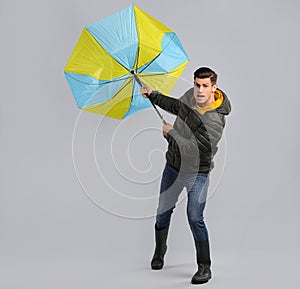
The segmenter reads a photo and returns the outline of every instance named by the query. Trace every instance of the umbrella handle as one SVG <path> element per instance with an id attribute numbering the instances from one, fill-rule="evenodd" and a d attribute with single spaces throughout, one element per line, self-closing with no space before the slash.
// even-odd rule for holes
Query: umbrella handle
<path id="1" fill-rule="evenodd" d="M 144 87 L 145 86 L 142 82 L 138 77 L 134 71 L 132 69 L 131 74 L 133 74 L 133 76 L 135 80 L 140 86 L 140 87 Z M 156 111 L 163 123 L 164 125 L 166 122 L 163 117 L 161 113 L 158 110 L 154 103 L 148 98 L 150 101 L 152 105 Z"/>

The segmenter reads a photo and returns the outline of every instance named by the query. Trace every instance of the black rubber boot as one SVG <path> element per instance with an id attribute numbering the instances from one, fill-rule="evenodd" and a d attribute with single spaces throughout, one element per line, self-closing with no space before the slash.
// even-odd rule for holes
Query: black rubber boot
<path id="1" fill-rule="evenodd" d="M 209 242 L 208 240 L 206 241 L 195 241 L 196 250 L 197 256 L 198 271 L 196 272 L 192 278 L 191 283 L 194 284 L 202 284 L 208 282 L 211 278 L 212 276 L 210 268 L 211 264 L 210 255 Z"/>
<path id="2" fill-rule="evenodd" d="M 167 248 L 166 242 L 168 234 L 169 227 L 167 227 L 161 230 L 157 230 L 157 228 L 155 228 L 155 236 L 156 246 L 155 250 L 154 255 L 151 262 L 151 268 L 154 270 L 159 270 L 163 268 L 164 262 L 164 256 L 166 252 Z"/>

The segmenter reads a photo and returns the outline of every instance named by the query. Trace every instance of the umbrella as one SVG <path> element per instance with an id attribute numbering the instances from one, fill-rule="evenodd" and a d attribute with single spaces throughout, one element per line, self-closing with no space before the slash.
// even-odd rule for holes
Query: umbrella
<path id="1" fill-rule="evenodd" d="M 127 8 L 89 25 L 85 26 L 64 71 L 68 82 L 78 107 L 82 110 L 99 114 L 118 119 L 123 119 L 152 105 L 149 99 L 143 98 L 140 92 L 140 86 L 144 85 L 168 95 L 183 71 L 189 60 L 175 32 L 139 8 L 134 4 Z"/>

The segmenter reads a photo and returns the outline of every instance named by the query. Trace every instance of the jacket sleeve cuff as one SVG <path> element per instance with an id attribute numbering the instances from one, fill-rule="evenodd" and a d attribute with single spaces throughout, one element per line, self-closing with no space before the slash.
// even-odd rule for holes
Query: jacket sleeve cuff
<path id="1" fill-rule="evenodd" d="M 157 104 L 158 98 L 160 93 L 157 91 L 152 91 L 150 95 L 148 97 L 151 102 L 155 104 Z"/>

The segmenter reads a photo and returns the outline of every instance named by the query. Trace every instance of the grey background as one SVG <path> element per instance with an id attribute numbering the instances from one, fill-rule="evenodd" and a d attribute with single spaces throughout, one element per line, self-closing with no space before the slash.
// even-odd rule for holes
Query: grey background
<path id="1" fill-rule="evenodd" d="M 52 0 L 0 1 L 1 61 L 0 152 L 1 156 L 0 207 L 0 289 L 89 288 L 188 288 L 191 276 L 196 269 L 193 242 L 186 219 L 184 199 L 178 206 L 173 218 L 165 269 L 155 273 L 148 268 L 154 245 L 153 232 L 154 218 L 130 218 L 109 212 L 91 200 L 83 189 L 75 172 L 72 154 L 73 132 L 79 113 L 63 74 L 64 67 L 84 26 L 130 5 L 131 1 L 84 1 Z M 188 1 L 136 1 L 135 4 L 176 31 L 191 60 L 182 77 L 190 82 L 193 71 L 199 66 L 207 65 L 215 69 L 220 76 L 219 85 L 232 100 L 233 111 L 227 122 L 226 133 L 226 165 L 219 183 L 206 208 L 206 221 L 210 232 L 214 277 L 205 288 L 294 288 L 300 281 L 297 271 L 299 255 L 299 160 L 299 94 L 297 89 L 300 45 L 298 34 L 300 3 L 295 0 L 270 0 L 240 1 L 236 0 Z M 159 133 L 154 129 L 150 137 L 161 151 L 153 156 L 153 178 L 162 172 L 164 143 Z M 97 144 L 119 125 L 113 120 L 106 120 L 97 135 Z M 154 113 L 146 111 L 144 120 L 146 129 L 152 125 L 159 130 L 160 124 Z M 149 141 L 134 148 L 139 160 L 148 159 Z M 143 187 L 143 194 L 156 195 L 160 179 Z M 188 87 L 182 80 L 172 93 L 177 96 Z M 123 145 L 114 146 L 114 155 L 123 155 Z M 116 186 L 123 181 L 122 175 L 116 176 L 112 181 Z M 129 193 L 134 184 L 124 184 L 121 189 Z M 142 170 L 148 169 L 141 162 L 135 165 Z M 98 190 L 109 191 L 104 183 Z M 137 123 L 144 118 L 139 113 Z M 135 130 L 135 123 L 131 122 L 130 128 Z M 91 154 L 89 142 L 86 153 Z M 115 203 L 115 210 L 123 204 Z"/>

